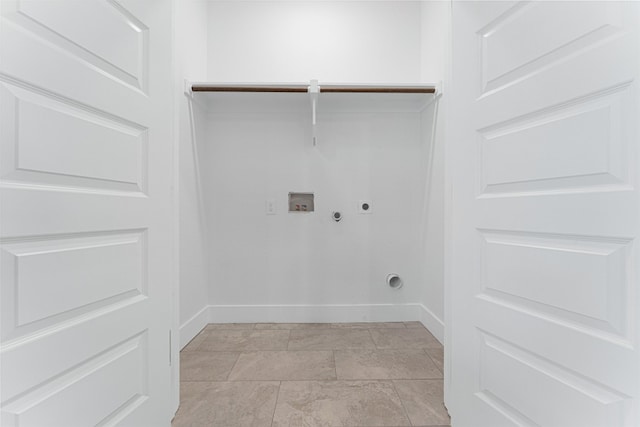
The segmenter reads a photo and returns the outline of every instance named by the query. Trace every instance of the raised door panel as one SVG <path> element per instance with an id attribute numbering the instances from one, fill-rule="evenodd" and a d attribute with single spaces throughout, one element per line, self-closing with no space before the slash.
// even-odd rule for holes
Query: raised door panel
<path id="1" fill-rule="evenodd" d="M 5 83 L 0 83 L 3 107 L 3 137 L 8 142 L 2 146 L 2 178 L 6 181 L 51 185 L 60 187 L 81 188 L 104 192 L 120 192 L 141 193 L 146 191 L 148 150 L 148 129 L 144 126 L 80 104 Z"/>
<path id="2" fill-rule="evenodd" d="M 147 336 L 143 333 L 126 340 L 70 369 L 47 383 L 13 401 L 4 408 L 2 421 L 4 425 L 18 425 L 22 427 L 36 427 L 49 426 L 53 427 L 115 425 L 126 417 L 129 412 L 141 406 L 148 398 L 149 393 L 147 376 L 149 375 L 145 362 L 148 357 Z"/>
<path id="3" fill-rule="evenodd" d="M 452 136 L 454 160 L 452 303 L 454 323 L 450 404 L 454 423 L 461 425 L 628 426 L 637 425 L 640 394 L 640 361 L 636 312 L 640 285 L 638 281 L 640 216 L 638 183 L 639 45 L 640 9 L 636 3 L 615 2 L 454 2 L 454 63 Z"/>
<path id="4" fill-rule="evenodd" d="M 88 0 L 34 1 L 2 2 L 0 82 L 1 100 L 0 190 L 2 227 L 0 236 L 2 345 L 0 351 L 2 426 L 54 426 L 117 425 L 156 426 L 170 425 L 170 298 L 172 273 L 171 134 L 171 3 L 167 1 Z"/>
<path id="5" fill-rule="evenodd" d="M 146 90 L 148 42 L 148 27 L 117 1 L 113 0 L 79 0 L 62 2 L 35 0 L 21 0 L 12 4 L 15 13 L 11 17 L 20 25 L 49 40 L 55 41 L 78 57 L 90 63 L 105 73 L 137 88 Z M 87 32 L 87 25 L 90 21 L 91 29 Z M 68 19 L 71 15 L 75 19 Z"/>

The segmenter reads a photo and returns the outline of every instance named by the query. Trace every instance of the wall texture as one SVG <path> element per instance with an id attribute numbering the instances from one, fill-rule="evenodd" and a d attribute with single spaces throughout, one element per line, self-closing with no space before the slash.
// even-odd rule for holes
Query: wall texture
<path id="1" fill-rule="evenodd" d="M 420 2 L 412 1 L 216 1 L 209 4 L 208 63 L 208 79 L 214 81 L 308 81 L 312 79 L 328 82 L 417 82 L 420 78 Z"/>

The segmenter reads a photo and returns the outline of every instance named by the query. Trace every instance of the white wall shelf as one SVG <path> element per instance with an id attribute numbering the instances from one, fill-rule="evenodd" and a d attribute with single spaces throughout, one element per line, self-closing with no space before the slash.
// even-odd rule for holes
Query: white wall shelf
<path id="1" fill-rule="evenodd" d="M 306 83 L 241 83 L 187 82 L 186 91 L 203 101 L 209 111 L 216 112 L 269 111 L 277 112 L 286 111 L 299 111 L 309 109 L 311 92 L 314 82 Z M 401 84 L 397 85 L 381 84 L 362 84 L 318 83 L 318 112 L 418 112 L 431 102 L 439 92 L 435 84 Z"/>
<path id="2" fill-rule="evenodd" d="M 251 92 L 255 93 L 264 92 L 281 92 L 290 93 L 309 92 L 314 83 L 318 84 L 319 93 L 393 93 L 416 94 L 434 94 L 437 90 L 435 85 L 409 84 L 392 85 L 380 84 L 357 84 L 333 83 L 319 84 L 316 80 L 309 83 L 229 83 L 197 82 L 191 83 L 191 90 L 194 92 Z"/>
<path id="3" fill-rule="evenodd" d="M 195 96 L 204 103 L 208 111 L 216 113 L 231 112 L 310 112 L 312 121 L 312 142 L 316 145 L 316 127 L 318 114 L 329 113 L 386 112 L 420 112 L 435 99 L 439 92 L 437 86 L 432 84 L 401 84 L 397 85 L 379 84 L 359 84 L 327 83 L 320 84 L 315 79 L 308 83 L 227 83 L 205 82 L 185 82 L 185 92 L 191 96 Z"/>

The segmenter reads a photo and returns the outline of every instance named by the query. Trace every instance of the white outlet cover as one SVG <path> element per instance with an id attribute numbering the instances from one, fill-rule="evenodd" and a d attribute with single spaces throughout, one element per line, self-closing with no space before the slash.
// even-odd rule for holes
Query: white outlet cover
<path id="1" fill-rule="evenodd" d="M 363 214 L 368 214 L 372 213 L 372 204 L 370 200 L 359 200 L 358 205 L 358 213 Z"/>
<path id="2" fill-rule="evenodd" d="M 274 199 L 267 199 L 265 205 L 265 210 L 267 215 L 275 215 L 277 211 L 276 206 L 276 200 Z"/>

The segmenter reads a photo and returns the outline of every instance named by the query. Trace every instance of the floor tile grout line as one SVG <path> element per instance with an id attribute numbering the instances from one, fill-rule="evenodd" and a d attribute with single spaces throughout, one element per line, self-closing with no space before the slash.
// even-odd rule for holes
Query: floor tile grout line
<path id="1" fill-rule="evenodd" d="M 334 364 L 335 380 L 338 381 L 337 368 L 336 353 L 336 349 L 332 350 Z"/>
<path id="2" fill-rule="evenodd" d="M 217 380 L 192 380 L 182 381 L 185 383 L 224 383 L 228 384 L 235 383 L 273 383 L 282 381 L 284 380 L 279 380 L 275 379 L 271 380 L 265 380 L 253 379 L 251 380 L 239 380 L 235 381 Z M 298 380 L 301 381 L 317 381 L 315 380 Z M 285 380 L 288 381 L 290 380 Z"/>
<path id="3" fill-rule="evenodd" d="M 277 394 L 276 395 L 276 400 L 272 416 L 272 420 L 270 426 L 272 427 L 275 419 L 275 414 L 276 412 L 279 399 L 280 391 L 282 383 L 282 381 L 279 381 Z"/>
<path id="4" fill-rule="evenodd" d="M 410 426 L 414 426 L 409 416 L 408 411 L 406 408 L 404 403 L 397 389 L 395 382 L 395 380 L 391 380 L 392 386 L 398 398 L 403 409 L 408 422 Z"/>
<path id="5" fill-rule="evenodd" d="M 374 345 L 374 349 L 379 350 L 381 350 L 380 349 L 377 344 L 373 338 L 373 334 L 371 333 L 371 329 L 367 329 L 369 336 Z"/>
<path id="6" fill-rule="evenodd" d="M 279 381 L 290 382 L 360 382 L 358 383 L 367 382 L 378 382 L 401 381 L 412 381 L 435 382 L 442 382 L 443 378 L 344 378 L 340 379 L 318 378 L 281 379 L 253 379 L 223 380 L 185 380 L 180 383 L 189 383 L 196 382 L 200 383 L 205 382 L 235 383 L 246 382 L 275 382 Z"/>
<path id="7" fill-rule="evenodd" d="M 229 353 L 252 352 L 281 352 L 285 351 L 290 352 L 313 352 L 320 351 L 329 352 L 333 350 L 333 348 L 317 349 L 319 350 L 314 349 L 310 350 L 302 349 L 287 350 L 282 348 L 278 349 L 269 348 L 265 349 L 255 349 L 245 348 L 247 349 L 235 350 L 192 350 L 187 352 L 192 353 Z M 351 348 L 354 350 L 372 350 L 374 349 L 368 348 Z"/>
<path id="8" fill-rule="evenodd" d="M 340 324 L 330 323 L 322 324 L 328 326 L 322 326 L 306 327 L 302 326 L 294 327 L 259 327 L 259 325 L 263 325 L 263 323 L 253 323 L 251 328 L 241 328 L 227 327 L 211 328 L 206 331 L 227 330 L 262 330 L 266 331 L 271 330 L 325 330 L 329 329 L 334 330 L 354 330 L 377 329 L 392 329 L 396 330 L 403 329 L 419 329 L 417 328 L 410 328 L 405 325 L 399 326 L 385 326 L 373 327 L 369 325 L 347 326 L 335 326 Z M 203 330 L 207 328 L 210 325 L 225 325 L 227 324 L 213 323 L 207 325 Z M 366 322 L 372 325 L 385 322 Z"/>
<path id="9" fill-rule="evenodd" d="M 233 370 L 236 366 L 243 352 L 241 351 L 242 352 L 238 352 L 238 356 L 235 361 L 231 369 L 227 375 L 225 382 L 231 382 L 229 379 L 231 374 Z"/>
<path id="10" fill-rule="evenodd" d="M 442 375 L 444 379 L 444 370 L 440 368 L 434 359 L 429 353 L 428 348 L 424 348 L 423 350 L 427 356 L 432 362 L 438 371 L 442 374 Z"/>

